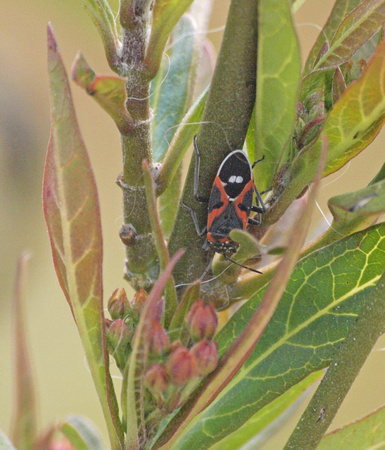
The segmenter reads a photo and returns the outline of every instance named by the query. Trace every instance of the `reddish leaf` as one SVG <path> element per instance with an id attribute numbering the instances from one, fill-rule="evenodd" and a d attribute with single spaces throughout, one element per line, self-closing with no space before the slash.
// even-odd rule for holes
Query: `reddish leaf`
<path id="1" fill-rule="evenodd" d="M 385 0 L 365 0 L 346 17 L 341 24 L 331 42 L 328 51 L 319 60 L 315 66 L 315 69 L 326 69 L 338 66 L 350 59 L 355 52 L 385 23 Z"/>
<path id="2" fill-rule="evenodd" d="M 26 336 L 25 324 L 23 306 L 25 294 L 25 282 L 27 263 L 29 258 L 27 254 L 23 253 L 20 257 L 18 263 L 17 275 L 14 298 L 15 347 L 15 370 L 16 398 L 11 426 L 12 430 L 11 434 L 14 445 L 18 448 L 32 448 L 36 437 L 36 405 L 33 374 L 29 356 L 28 345 L 28 340 Z"/>
<path id="3" fill-rule="evenodd" d="M 52 107 L 52 129 L 47 153 L 43 189 L 44 212 L 50 238 L 54 262 L 59 281 L 70 306 L 80 334 L 88 362 L 102 406 L 113 449 L 122 446 L 123 434 L 120 428 L 117 404 L 108 370 L 108 361 L 104 341 L 102 294 L 102 239 L 99 206 L 96 186 L 89 160 L 78 126 L 64 66 L 53 35 L 52 29 L 48 26 L 48 62 Z"/>

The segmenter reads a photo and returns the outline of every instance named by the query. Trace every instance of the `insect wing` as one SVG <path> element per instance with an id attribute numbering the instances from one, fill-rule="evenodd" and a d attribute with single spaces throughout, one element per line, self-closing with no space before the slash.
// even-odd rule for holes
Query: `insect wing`
<path id="1" fill-rule="evenodd" d="M 229 200 L 233 201 L 241 194 L 244 189 L 253 178 L 251 165 L 246 155 L 240 150 L 236 150 L 228 155 L 223 161 L 218 171 L 217 178 L 219 178 L 225 190 L 225 192 Z"/>
<path id="2" fill-rule="evenodd" d="M 252 205 L 254 190 L 254 184 L 251 165 L 246 155 L 241 150 L 236 150 L 228 155 L 223 161 L 219 168 L 211 191 L 208 208 L 208 221 L 207 225 L 209 241 L 231 242 L 229 235 L 230 231 L 234 229 L 245 229 L 247 225 Z"/>
<path id="3" fill-rule="evenodd" d="M 240 150 L 236 150 L 228 155 L 224 160 L 219 168 L 217 176 L 223 185 L 228 201 L 234 201 L 235 211 L 242 224 L 242 229 L 246 228 L 250 214 L 253 200 L 254 190 L 254 182 L 253 178 L 252 167 L 246 154 Z"/>
<path id="4" fill-rule="evenodd" d="M 250 180 L 244 188 L 237 198 L 235 202 L 236 211 L 238 216 L 242 222 L 244 231 L 246 229 L 251 211 L 252 204 L 253 200 L 254 188 L 254 181 Z"/>
<path id="5" fill-rule="evenodd" d="M 207 227 L 209 231 L 214 220 L 222 214 L 228 205 L 229 203 L 224 187 L 217 175 L 214 181 L 209 200 L 208 209 L 208 220 Z"/>

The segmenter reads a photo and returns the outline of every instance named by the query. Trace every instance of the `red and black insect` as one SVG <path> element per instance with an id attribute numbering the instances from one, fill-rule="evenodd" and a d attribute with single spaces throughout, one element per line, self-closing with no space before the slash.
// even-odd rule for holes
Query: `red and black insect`
<path id="1" fill-rule="evenodd" d="M 266 208 L 260 194 L 255 186 L 252 169 L 258 161 L 251 165 L 247 156 L 242 150 L 236 150 L 230 153 L 222 162 L 215 177 L 209 198 L 198 196 L 200 159 L 199 150 L 196 143 L 196 137 L 194 137 L 195 164 L 194 197 L 198 202 L 208 202 L 208 216 L 207 225 L 204 229 L 200 230 L 196 214 L 194 210 L 182 204 L 182 206 L 190 212 L 196 229 L 200 236 L 208 235 L 204 245 L 205 249 L 211 248 L 214 252 L 222 254 L 226 258 L 234 263 L 257 273 L 262 273 L 244 266 L 229 258 L 237 249 L 239 244 L 231 239 L 229 235 L 232 230 L 237 229 L 245 230 L 247 224 L 260 225 L 261 221 L 261 214 L 265 213 Z M 251 211 L 259 213 L 257 219 L 250 218 Z M 256 196 L 256 205 L 253 205 L 254 192 Z"/>

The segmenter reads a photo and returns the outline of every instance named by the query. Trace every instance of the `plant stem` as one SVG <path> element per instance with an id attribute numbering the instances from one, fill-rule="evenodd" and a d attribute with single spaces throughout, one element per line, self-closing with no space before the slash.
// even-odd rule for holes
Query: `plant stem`
<path id="1" fill-rule="evenodd" d="M 201 126 L 197 139 L 201 155 L 201 166 L 199 184 L 199 195 L 208 196 L 216 173 L 221 162 L 228 153 L 235 149 L 242 148 L 255 101 L 256 83 L 258 4 L 255 0 L 233 0 L 230 7 L 222 44 L 205 108 Z M 208 264 L 210 255 L 202 248 L 204 240 L 197 237 L 195 229 L 189 213 L 182 208 L 180 208 L 170 240 L 170 253 L 174 254 L 178 249 L 183 247 L 186 251 L 185 255 L 177 266 L 174 273 L 176 282 L 189 282 L 201 276 Z M 182 202 L 195 210 L 202 230 L 207 220 L 207 205 L 196 202 L 193 195 L 194 173 L 194 158 L 190 166 L 183 195 Z"/>
<path id="2" fill-rule="evenodd" d="M 133 120 L 133 126 L 127 133 L 121 135 L 123 158 L 123 175 L 117 180 L 123 191 L 123 206 L 125 230 L 131 234 L 130 242 L 125 242 L 127 258 L 126 269 L 126 278 L 137 288 L 142 287 L 150 289 L 158 274 L 156 251 L 151 233 L 151 228 L 146 199 L 142 168 L 142 161 L 146 159 L 152 169 L 151 111 L 149 102 L 150 90 L 150 80 L 144 75 L 142 69 L 144 56 L 148 42 L 150 19 L 148 12 L 148 2 L 141 2 L 137 5 L 129 1 L 121 2 L 120 19 L 122 27 L 123 46 L 122 57 L 123 65 L 126 69 L 124 76 L 127 76 L 126 91 L 127 95 L 126 106 Z"/>
<path id="3" fill-rule="evenodd" d="M 385 326 L 385 272 L 384 272 L 363 307 L 356 321 L 351 328 L 346 338 L 312 399 L 294 430 L 284 449 L 315 449 L 327 430 L 365 361 Z"/>

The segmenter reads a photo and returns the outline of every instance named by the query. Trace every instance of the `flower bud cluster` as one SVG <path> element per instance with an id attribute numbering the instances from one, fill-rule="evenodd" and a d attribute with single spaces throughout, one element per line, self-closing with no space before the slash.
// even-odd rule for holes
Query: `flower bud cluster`
<path id="1" fill-rule="evenodd" d="M 179 340 L 170 341 L 170 337 L 162 323 L 164 308 L 164 301 L 162 298 L 155 306 L 151 316 L 151 323 L 147 324 L 144 340 L 147 349 L 144 363 L 146 367 L 143 380 L 148 392 L 149 401 L 170 412 L 181 405 L 196 382 L 210 373 L 216 368 L 218 361 L 218 354 L 217 343 L 212 340 L 217 328 L 218 320 L 213 304 L 205 305 L 204 300 L 198 300 L 192 306 L 185 319 L 185 326 L 187 333 L 182 337 L 183 343 Z M 115 360 L 118 367 L 123 373 L 136 339 L 135 331 L 148 294 L 143 290 L 138 291 L 132 300 L 128 301 L 125 291 L 116 289 L 108 302 L 108 309 L 112 320 L 105 319 L 108 350 Z"/>
<path id="2" fill-rule="evenodd" d="M 153 324 L 153 336 L 151 337 L 150 348 L 154 350 L 162 348 L 163 352 L 163 357 L 149 366 L 145 376 L 145 385 L 156 400 L 158 405 L 170 411 L 181 405 L 190 391 L 191 382 L 197 381 L 201 378 L 206 376 L 216 368 L 218 361 L 218 352 L 217 343 L 212 340 L 218 324 L 217 316 L 212 304 L 206 306 L 203 300 L 198 300 L 192 307 L 186 317 L 186 327 L 192 342 L 191 345 L 184 345 L 178 340 L 171 343 L 165 339 L 159 325 Z M 158 345 L 154 344 L 158 340 Z M 158 356 L 162 353 L 158 351 Z"/>
<path id="3" fill-rule="evenodd" d="M 132 349 L 132 342 L 135 329 L 139 320 L 141 310 L 147 297 L 147 293 L 143 290 L 138 291 L 130 303 L 124 289 L 116 289 L 108 300 L 107 307 L 112 320 L 105 318 L 106 336 L 107 346 L 110 353 L 114 358 L 119 369 L 123 372 Z"/>
<path id="4" fill-rule="evenodd" d="M 295 127 L 294 137 L 297 148 L 301 149 L 304 147 L 317 137 L 320 131 L 320 125 L 325 119 L 326 112 L 325 111 L 323 92 L 317 91 L 306 99 L 306 103 L 297 102 L 297 119 Z"/>

